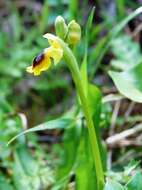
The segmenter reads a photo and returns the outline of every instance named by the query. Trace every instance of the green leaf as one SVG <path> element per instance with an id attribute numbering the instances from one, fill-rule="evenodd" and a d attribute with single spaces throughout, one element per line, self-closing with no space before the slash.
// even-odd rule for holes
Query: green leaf
<path id="1" fill-rule="evenodd" d="M 140 171 L 138 171 L 131 179 L 128 183 L 127 186 L 128 190 L 141 190 L 142 188 L 142 175 Z"/>
<path id="2" fill-rule="evenodd" d="M 15 190 L 13 188 L 9 183 L 5 177 L 1 175 L 0 178 L 0 190 Z"/>
<path id="3" fill-rule="evenodd" d="M 78 147 L 80 141 L 81 129 L 81 125 L 80 127 L 81 122 L 77 122 L 76 125 L 72 126 L 71 128 L 67 128 L 64 133 L 63 138 L 63 142 L 62 149 L 60 153 L 60 161 L 59 166 L 57 170 L 56 177 L 56 183 L 54 186 L 53 190 L 61 189 L 65 189 L 62 187 L 65 187 L 67 184 L 69 180 L 71 172 L 73 171 L 73 169 L 76 159 Z"/>
<path id="4" fill-rule="evenodd" d="M 94 119 L 95 124 L 97 125 L 99 124 L 99 120 L 101 108 L 101 102 L 102 96 L 100 91 L 97 86 L 96 86 L 92 84 L 88 84 L 88 93 L 87 98 L 89 103 L 89 107 L 92 114 L 92 116 Z"/>
<path id="5" fill-rule="evenodd" d="M 117 16 L 119 20 L 123 18 L 125 14 L 125 0 L 116 0 L 117 12 Z"/>
<path id="6" fill-rule="evenodd" d="M 128 70 L 123 72 L 119 72 L 109 71 L 109 74 L 116 86 L 119 92 L 123 95 L 132 100 L 136 102 L 142 102 L 142 65 L 141 63 L 130 69 Z"/>
<path id="7" fill-rule="evenodd" d="M 92 190 L 97 189 L 96 182 L 96 174 L 92 158 L 91 150 L 89 141 L 88 132 L 86 128 L 83 128 L 83 132 L 81 140 L 79 147 L 77 160 L 76 167 L 75 177 L 76 181 L 76 190 L 85 190 L 87 189 Z M 90 84 L 88 84 L 88 88 L 87 99 L 89 104 L 89 108 L 92 114 L 93 120 L 95 125 L 95 129 L 97 134 L 98 141 L 100 150 L 101 150 L 101 156 L 103 162 L 104 160 L 104 169 L 105 167 L 105 158 L 103 149 L 101 143 L 99 127 L 100 118 L 101 104 L 101 98 L 102 98 L 100 90 L 94 85 Z"/>
<path id="8" fill-rule="evenodd" d="M 88 50 L 89 32 L 92 25 L 93 19 L 95 8 L 96 7 L 93 7 L 91 12 L 88 18 L 86 26 L 85 35 L 85 41 L 84 45 L 85 49 L 83 60 L 81 66 L 81 70 L 80 68 L 83 83 L 84 85 L 85 93 L 87 90 L 88 81 L 87 70 L 87 56 Z"/>
<path id="9" fill-rule="evenodd" d="M 6 113 L 12 112 L 13 110 L 11 106 L 3 96 L 0 96 L 0 107 L 3 112 Z"/>
<path id="10" fill-rule="evenodd" d="M 111 42 L 112 51 L 116 58 L 111 61 L 111 65 L 115 67 L 116 68 L 123 70 L 127 70 L 140 63 L 142 58 L 139 45 L 131 39 L 128 35 L 121 35 L 115 39 Z"/>
<path id="11" fill-rule="evenodd" d="M 126 188 L 124 187 L 119 183 L 115 181 L 108 178 L 105 186 L 104 190 L 126 190 Z M 133 190 L 134 190 L 134 189 L 133 188 Z"/>
<path id="12" fill-rule="evenodd" d="M 94 74 L 99 66 L 101 62 L 101 61 L 105 54 L 108 50 L 111 44 L 111 43 L 115 38 L 121 31 L 126 25 L 128 22 L 137 16 L 142 13 L 142 7 L 140 7 L 135 10 L 135 11 L 130 14 L 124 19 L 113 28 L 109 33 L 109 34 L 104 37 L 98 44 L 96 48 L 96 50 L 98 53 L 99 54 L 94 57 L 97 58 L 93 61 L 97 62 L 95 64 L 94 70 L 95 68 L 95 70 L 91 72 L 94 77 Z M 100 49 L 102 51 L 97 51 Z"/>
<path id="13" fill-rule="evenodd" d="M 21 144 L 17 146 L 19 147 L 14 151 L 14 156 L 13 171 L 12 169 L 13 175 L 12 174 L 13 180 L 13 182 L 15 186 L 15 188 L 13 189 L 20 190 L 25 190 L 23 189 L 30 190 L 34 190 L 45 189 L 49 187 L 53 182 L 53 176 L 49 165 L 47 163 L 45 168 L 45 164 L 43 162 L 43 156 L 42 152 L 38 153 L 40 154 L 40 161 L 39 159 L 37 160 L 33 158 L 32 152 L 29 151 L 25 145 Z"/>
<path id="14" fill-rule="evenodd" d="M 19 150 L 17 150 L 14 154 L 14 158 L 15 162 L 14 160 L 13 171 L 13 178 L 14 184 L 17 190 L 31 190 L 33 188 L 31 182 L 32 184 L 32 179 L 33 181 L 32 177 L 31 177 L 27 175 L 21 162 L 21 158 L 22 159 L 19 155 Z M 28 163 L 27 164 L 28 166 Z"/>
<path id="15" fill-rule="evenodd" d="M 21 25 L 20 21 L 21 23 L 20 16 L 17 10 L 15 9 L 14 13 L 9 17 L 9 23 L 12 30 L 12 32 L 11 32 L 13 36 L 12 35 L 12 40 L 17 41 L 19 40 L 22 29 L 21 26 Z"/>
<path id="16" fill-rule="evenodd" d="M 31 176 L 36 175 L 37 175 L 39 167 L 37 162 L 36 164 L 36 162 L 32 157 L 30 153 L 27 149 L 26 147 L 22 146 L 17 150 L 18 158 L 19 156 L 20 160 L 21 164 L 26 174 Z"/>
<path id="17" fill-rule="evenodd" d="M 42 34 L 47 26 L 49 15 L 48 17 L 49 13 L 49 12 L 48 8 L 49 10 L 48 0 L 45 0 L 43 3 L 42 10 L 41 11 L 41 15 L 39 25 L 39 29 Z"/>
<path id="18" fill-rule="evenodd" d="M 115 27 L 112 29 L 111 33 L 112 37 L 114 37 L 125 27 L 128 22 L 137 16 L 142 13 L 142 6 L 138 8 L 136 10 L 130 14 L 123 20 Z"/>
<path id="19" fill-rule="evenodd" d="M 136 170 L 140 162 L 140 161 L 131 160 L 129 164 L 128 165 L 124 167 L 124 175 L 126 176 L 130 176 L 131 174 L 134 170 L 135 169 Z"/>
<path id="20" fill-rule="evenodd" d="M 60 118 L 46 122 L 30 129 L 24 131 L 12 138 L 7 144 L 8 145 L 16 139 L 22 135 L 27 133 L 39 131 L 50 129 L 50 130 L 53 129 L 61 129 L 65 128 L 74 124 L 75 120 L 71 118 L 62 118 L 64 117 Z"/>
<path id="21" fill-rule="evenodd" d="M 102 99 L 102 95 L 100 91 L 95 85 L 91 84 L 89 84 L 88 87 L 88 94 L 87 98 L 89 103 L 89 107 L 92 114 L 93 121 L 94 123 L 95 129 L 97 136 L 99 147 L 101 153 L 101 157 L 103 165 L 104 170 L 106 170 L 106 149 L 102 144 L 100 136 L 101 136 L 100 133 L 100 117 L 102 102 L 101 104 Z"/>
<path id="22" fill-rule="evenodd" d="M 76 184 L 75 182 L 76 186 L 75 189 L 78 190 L 93 190 L 97 189 L 96 183 L 97 185 L 96 178 L 96 174 L 93 161 L 92 158 L 92 154 L 90 146 L 87 128 L 84 128 L 83 127 L 81 140 L 79 146 L 77 159 L 76 166 L 75 174 Z"/>
<path id="23" fill-rule="evenodd" d="M 79 7 L 78 1 L 74 0 L 70 1 L 69 2 L 69 9 L 70 15 L 70 19 L 74 19 L 77 15 L 78 9 L 78 5 Z"/>

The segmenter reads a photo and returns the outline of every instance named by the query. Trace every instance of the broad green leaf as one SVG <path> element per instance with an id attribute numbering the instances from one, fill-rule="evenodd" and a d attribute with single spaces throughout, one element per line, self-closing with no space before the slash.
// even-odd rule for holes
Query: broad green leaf
<path id="1" fill-rule="evenodd" d="M 92 114 L 93 120 L 94 118 L 94 123 L 97 125 L 99 125 L 99 120 L 101 108 L 101 102 L 102 96 L 100 91 L 97 86 L 96 86 L 92 84 L 88 84 L 88 91 L 87 98 L 89 103 L 89 107 Z"/>
<path id="2" fill-rule="evenodd" d="M 105 148 L 102 144 L 100 136 L 100 120 L 101 106 L 102 96 L 100 91 L 95 85 L 91 84 L 89 84 L 88 87 L 88 96 L 87 96 L 89 104 L 90 111 L 91 111 L 94 124 L 97 137 L 100 151 L 101 152 L 101 156 L 104 170 L 106 169 L 106 152 Z"/>
<path id="3" fill-rule="evenodd" d="M 59 119 L 52 120 L 44 123 L 37 126 L 24 131 L 12 138 L 8 143 L 8 145 L 16 139 L 22 135 L 27 133 L 39 131 L 50 129 L 50 130 L 53 129 L 63 129 L 74 124 L 75 120 L 71 118 L 57 118 Z"/>
<path id="4" fill-rule="evenodd" d="M 128 70 L 123 72 L 119 72 L 109 71 L 109 74 L 116 86 L 119 92 L 123 95 L 132 100 L 136 102 L 142 102 L 142 65 L 141 63 L 130 69 Z"/>
<path id="5" fill-rule="evenodd" d="M 138 43 L 134 42 L 128 35 L 121 35 L 115 39 L 111 42 L 111 46 L 113 54 L 115 55 L 115 60 L 114 58 L 111 62 L 111 65 L 116 68 L 123 70 L 127 70 L 131 68 L 137 64 L 139 64 L 141 61 L 142 57 Z"/>
<path id="6" fill-rule="evenodd" d="M 142 188 L 142 174 L 139 170 L 131 179 L 128 183 L 127 185 L 127 189 L 130 190 L 141 190 Z"/>
<path id="7" fill-rule="evenodd" d="M 106 183 L 105 186 L 104 190 L 126 190 L 126 188 L 124 187 L 119 183 L 115 181 L 108 178 Z M 133 188 L 133 190 L 134 190 L 134 189 Z"/>
<path id="8" fill-rule="evenodd" d="M 75 189 L 78 190 L 93 190 L 97 189 L 96 182 L 96 175 L 94 165 L 92 158 L 92 155 L 89 140 L 87 128 L 83 128 L 81 140 L 79 146 L 77 159 L 75 173 L 75 177 L 76 183 L 75 181 L 76 186 Z"/>

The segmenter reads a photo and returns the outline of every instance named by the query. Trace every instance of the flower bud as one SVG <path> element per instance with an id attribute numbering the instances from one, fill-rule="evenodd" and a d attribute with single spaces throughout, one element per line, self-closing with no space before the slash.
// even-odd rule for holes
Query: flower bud
<path id="1" fill-rule="evenodd" d="M 74 20 L 72 20 L 68 25 L 68 32 L 66 40 L 68 44 L 74 45 L 78 43 L 80 41 L 81 35 L 81 28 L 79 24 Z"/>
<path id="2" fill-rule="evenodd" d="M 56 35 L 63 39 L 65 39 L 66 36 L 68 31 L 68 28 L 63 17 L 62 16 L 58 16 L 55 21 L 55 25 Z"/>

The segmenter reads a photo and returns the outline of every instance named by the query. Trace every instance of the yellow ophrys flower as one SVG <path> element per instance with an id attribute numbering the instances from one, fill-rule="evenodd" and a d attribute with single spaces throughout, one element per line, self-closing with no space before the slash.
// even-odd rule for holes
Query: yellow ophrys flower
<path id="1" fill-rule="evenodd" d="M 78 43 L 81 37 L 81 29 L 78 23 L 73 20 L 67 26 L 64 19 L 60 16 L 59 15 L 56 19 L 55 23 L 56 35 L 58 36 L 55 36 L 51 34 L 48 33 L 43 36 L 43 37 L 47 38 L 49 43 L 50 47 L 43 50 L 43 52 L 39 54 L 35 57 L 31 66 L 27 67 L 27 72 L 32 73 L 35 75 L 40 75 L 41 72 L 49 69 L 52 63 L 52 59 L 55 65 L 61 60 L 61 59 L 63 55 L 63 51 L 59 42 L 60 40 L 58 39 L 60 39 L 64 40 L 67 44 L 72 45 L 74 45 Z"/>
<path id="2" fill-rule="evenodd" d="M 32 73 L 35 75 L 40 75 L 41 72 L 47 70 L 48 70 L 51 65 L 53 59 L 54 64 L 56 65 L 61 59 L 63 55 L 63 51 L 59 43 L 54 35 L 50 34 L 45 34 L 44 37 L 47 38 L 50 45 L 50 47 L 45 49 L 44 50 L 43 52 L 39 54 L 34 58 L 32 66 L 27 67 L 27 72 Z"/>

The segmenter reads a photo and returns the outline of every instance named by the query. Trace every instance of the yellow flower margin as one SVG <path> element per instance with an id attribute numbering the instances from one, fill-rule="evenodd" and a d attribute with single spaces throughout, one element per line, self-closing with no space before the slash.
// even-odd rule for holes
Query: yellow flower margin
<path id="1" fill-rule="evenodd" d="M 60 61 L 63 56 L 63 51 L 58 41 L 57 42 L 57 37 L 49 33 L 48 33 L 43 36 L 43 37 L 48 39 L 48 40 L 50 47 L 45 49 L 44 50 L 43 52 L 39 54 L 34 58 L 33 63 L 31 66 L 27 67 L 27 72 L 32 73 L 36 76 L 37 76 L 38 74 L 39 76 L 42 71 L 48 70 L 51 65 L 52 61 L 52 59 L 55 65 Z"/>

